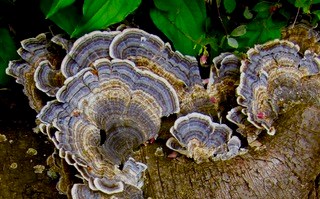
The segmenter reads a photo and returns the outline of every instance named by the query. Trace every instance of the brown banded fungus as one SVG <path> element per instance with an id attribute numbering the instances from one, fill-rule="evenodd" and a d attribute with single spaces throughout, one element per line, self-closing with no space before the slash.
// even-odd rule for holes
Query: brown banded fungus
<path id="1" fill-rule="evenodd" d="M 213 64 L 210 70 L 210 75 L 207 90 L 210 100 L 214 105 L 215 109 L 219 115 L 220 121 L 225 116 L 227 111 L 236 105 L 236 101 L 235 92 L 237 86 L 239 85 L 240 67 L 241 64 L 240 59 L 231 53 L 223 53 L 213 59 Z"/>
<path id="2" fill-rule="evenodd" d="M 142 30 L 134 28 L 129 28 L 122 31 L 103 31 L 105 32 L 95 31 L 87 34 L 80 38 L 74 43 L 73 47 L 63 60 L 61 69 L 64 76 L 69 77 L 74 75 L 84 68 L 92 66 L 94 60 L 102 58 L 128 60 L 134 62 L 137 67 L 143 70 L 150 71 L 155 74 L 166 79 L 173 87 L 179 96 L 181 112 L 185 113 L 191 110 L 196 110 L 205 102 L 210 102 L 202 83 L 197 60 L 193 57 L 183 55 L 177 51 L 173 51 L 169 43 L 165 43 L 157 36 L 148 33 Z"/>
<path id="3" fill-rule="evenodd" d="M 139 198 L 142 194 L 143 176 L 147 166 L 132 159 L 133 151 L 146 141 L 157 137 L 161 123 L 161 118 L 176 113 L 179 117 L 171 129 L 171 133 L 174 137 L 169 139 L 167 143 L 168 147 L 195 159 L 197 163 L 210 159 L 217 160 L 225 160 L 233 157 L 241 152 L 241 143 L 238 137 L 233 136 L 230 128 L 223 124 L 214 123 L 208 115 L 217 115 L 217 111 L 231 99 L 239 77 L 239 60 L 231 54 L 225 54 L 216 59 L 214 71 L 207 91 L 204 86 L 201 79 L 197 60 L 193 57 L 185 56 L 178 52 L 172 50 L 169 43 L 165 43 L 158 37 L 138 29 L 132 28 L 121 31 L 95 31 L 85 35 L 72 43 L 59 36 L 55 37 L 50 41 L 43 35 L 23 41 L 20 54 L 24 61 L 12 61 L 6 72 L 17 78 L 17 81 L 25 86 L 25 92 L 29 97 L 32 107 L 39 113 L 37 117 L 42 123 L 38 126 L 52 141 L 59 152 L 59 157 L 63 158 L 69 165 L 73 165 L 78 171 L 83 180 L 83 184 L 75 184 L 71 191 L 73 198 L 108 198 L 112 195 L 122 198 L 135 197 Z M 46 48 L 53 45 L 64 47 L 63 58 Z M 54 99 L 43 106 L 46 101 L 37 92 L 43 92 Z M 219 98 L 219 103 L 215 104 L 210 101 L 211 97 Z M 225 84 L 228 84 L 228 92 L 223 92 Z"/>
<path id="4" fill-rule="evenodd" d="M 116 35 L 120 33 L 119 31 L 94 31 L 83 36 L 74 42 L 73 46 L 68 53 L 64 58 L 61 65 L 61 71 L 65 77 L 70 77 L 75 75 L 84 68 L 91 67 L 96 60 L 101 58 L 105 58 L 110 59 L 109 50 L 110 44 Z"/>
<path id="5" fill-rule="evenodd" d="M 182 117 L 179 117 L 175 122 L 173 127 L 171 127 L 170 132 L 174 137 L 169 138 L 166 144 L 169 148 L 182 154 L 194 159 L 198 163 L 208 161 L 210 157 L 214 160 L 223 159 L 229 159 L 234 156 L 238 154 L 240 147 L 241 143 L 239 139 L 235 136 L 231 137 L 232 131 L 228 126 L 224 124 L 220 124 L 213 122 L 209 116 L 194 112 Z"/>
<path id="6" fill-rule="evenodd" d="M 46 34 L 41 34 L 34 38 L 31 38 L 21 41 L 21 48 L 17 51 L 22 59 L 18 60 L 10 61 L 9 66 L 6 70 L 6 73 L 16 78 L 16 82 L 24 86 L 24 93 L 28 98 L 30 107 L 39 112 L 46 102 L 43 92 L 52 97 L 63 83 L 64 79 L 60 71 L 60 65 L 62 58 L 65 54 L 62 48 L 67 51 L 69 50 L 71 42 L 66 40 L 60 35 L 58 35 L 49 40 Z"/>
<path id="7" fill-rule="evenodd" d="M 125 184 L 124 191 L 122 192 L 113 194 L 112 196 L 105 194 L 104 194 L 101 192 L 94 191 L 92 190 L 87 186 L 83 184 L 76 184 L 72 187 L 71 192 L 71 197 L 74 199 L 114 199 L 121 198 L 143 199 L 143 194 L 141 190 L 136 188 L 132 186 L 126 186 Z"/>
<path id="8" fill-rule="evenodd" d="M 158 36 L 150 34 L 140 29 L 125 29 L 114 38 L 110 45 L 110 55 L 112 58 L 123 59 L 127 59 L 133 61 L 137 67 L 143 70 L 147 70 L 166 79 L 174 88 L 179 96 L 180 104 L 180 113 L 183 114 L 201 109 L 204 104 L 210 104 L 209 98 L 203 86 L 198 67 L 198 63 L 195 57 L 187 56 L 182 55 L 179 51 L 173 51 L 169 43 L 164 43 Z M 204 109 L 205 112 L 209 111 L 212 106 Z"/>
<path id="9" fill-rule="evenodd" d="M 251 123 L 247 120 L 247 116 L 244 114 L 243 113 L 243 108 L 242 106 L 238 106 L 231 109 L 226 116 L 227 119 L 237 125 L 238 127 L 236 130 L 236 132 L 240 133 L 243 137 L 247 139 L 249 145 L 258 138 L 258 136 L 262 131 L 261 129 L 257 128 Z"/>
<path id="10" fill-rule="evenodd" d="M 135 175 L 129 177 L 125 167 L 121 170 L 115 165 L 122 165 L 127 160 L 134 148 L 152 138 L 156 138 L 160 127 L 161 117 L 179 112 L 179 103 L 177 94 L 171 85 L 164 79 L 148 71 L 143 71 L 137 68 L 133 62 L 126 60 L 119 60 L 97 59 L 91 67 L 83 69 L 75 75 L 66 79 L 65 84 L 57 93 L 57 100 L 49 103 L 42 109 L 38 117 L 45 124 L 53 126 L 59 130 L 51 138 L 60 152 L 60 156 L 66 159 L 69 164 L 74 165 L 88 182 L 89 186 L 92 190 L 98 190 L 109 194 L 123 191 L 123 183 L 141 187 L 141 183 Z"/>
<path id="11" fill-rule="evenodd" d="M 110 55 L 112 58 L 123 59 L 127 59 L 135 62 L 136 66 L 143 69 L 152 71 L 154 73 L 168 80 L 175 88 L 183 86 L 191 89 L 194 85 L 202 85 L 202 83 L 198 67 L 198 61 L 193 57 L 183 55 L 177 51 L 173 51 L 169 43 L 164 43 L 158 36 L 150 34 L 140 29 L 125 29 L 115 37 L 110 46 Z M 180 90 L 180 88 L 175 90 Z"/>
<path id="12" fill-rule="evenodd" d="M 290 25 L 286 28 L 284 28 L 281 32 L 281 38 L 287 40 L 288 40 L 296 44 L 300 47 L 300 51 L 302 54 L 307 50 L 308 50 L 317 54 L 319 54 L 320 52 L 320 47 L 319 43 L 320 39 L 320 34 L 314 29 L 318 26 L 313 26 L 307 21 L 302 20 L 301 22 L 294 24 Z"/>
<path id="13" fill-rule="evenodd" d="M 299 51 L 299 46 L 287 40 L 275 40 L 261 45 L 257 45 L 248 51 L 248 59 L 242 61 L 241 70 L 240 84 L 236 91 L 239 96 L 237 100 L 239 104 L 243 106 L 242 112 L 247 116 L 249 121 L 255 126 L 260 129 L 266 129 L 268 134 L 273 135 L 276 131 L 273 124 L 280 114 L 284 113 L 296 105 L 303 103 L 309 103 L 308 85 L 304 83 L 302 79 L 319 73 L 320 67 L 320 60 L 315 54 L 307 50 L 302 57 Z"/>

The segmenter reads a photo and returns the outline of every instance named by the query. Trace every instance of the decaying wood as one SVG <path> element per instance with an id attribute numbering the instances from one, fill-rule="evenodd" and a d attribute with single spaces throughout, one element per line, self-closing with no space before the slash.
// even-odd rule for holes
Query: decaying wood
<path id="1" fill-rule="evenodd" d="M 142 147 L 141 158 L 148 166 L 147 177 L 144 191 L 146 198 L 148 197 L 160 199 L 165 198 L 175 198 L 179 199 L 188 198 L 319 198 L 319 180 L 320 166 L 318 162 L 320 161 L 320 107 L 312 107 L 295 109 L 281 117 L 277 122 L 277 134 L 274 136 L 266 136 L 259 140 L 263 145 L 258 151 L 251 148 L 247 154 L 232 159 L 228 161 L 211 162 L 199 164 L 195 164 L 193 160 L 180 156 L 175 159 L 171 159 L 167 158 L 169 151 L 161 144 L 164 149 L 164 156 L 154 156 L 156 148 L 160 146 L 159 142 Z"/>

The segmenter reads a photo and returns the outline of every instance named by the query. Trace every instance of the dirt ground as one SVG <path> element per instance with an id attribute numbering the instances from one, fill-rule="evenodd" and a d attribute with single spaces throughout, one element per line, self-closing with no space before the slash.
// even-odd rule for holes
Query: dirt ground
<path id="1" fill-rule="evenodd" d="M 51 198 L 58 199 L 64 199 L 68 197 L 59 193 L 56 188 L 56 184 L 58 179 L 55 173 L 50 172 L 49 166 L 46 165 L 46 159 L 53 151 L 53 146 L 48 140 L 46 136 L 41 133 L 37 133 L 33 132 L 33 128 L 36 126 L 34 120 L 36 115 L 35 111 L 31 110 L 28 105 L 28 101 L 22 92 L 22 87 L 18 86 L 13 88 L 0 88 L 0 173 L 0 199 L 47 199 Z"/>

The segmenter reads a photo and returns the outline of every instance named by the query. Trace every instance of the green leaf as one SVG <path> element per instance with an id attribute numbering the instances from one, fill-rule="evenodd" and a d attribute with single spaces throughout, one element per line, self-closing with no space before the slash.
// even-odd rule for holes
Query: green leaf
<path id="1" fill-rule="evenodd" d="M 301 7 L 299 8 L 305 7 L 309 7 L 311 4 L 311 0 L 296 0 L 294 4 L 296 7 Z"/>
<path id="2" fill-rule="evenodd" d="M 2 28 L 0 28 L 0 85 L 5 85 L 7 82 L 8 84 L 9 76 L 6 75 L 5 70 L 8 66 L 9 61 L 17 58 L 18 56 L 16 52 L 16 48 L 13 40 L 9 33 L 8 29 Z"/>
<path id="3" fill-rule="evenodd" d="M 257 16 L 255 17 L 265 18 L 269 16 L 270 16 L 269 8 L 270 10 L 270 8 L 273 4 L 271 2 L 267 2 L 263 1 L 258 3 L 253 7 L 253 9 L 256 13 L 257 11 Z"/>
<path id="4" fill-rule="evenodd" d="M 308 14 L 310 14 L 310 11 L 311 5 L 320 3 L 320 1 L 318 0 L 295 0 L 294 2 L 294 6 L 298 8 L 302 8 L 303 12 L 303 13 Z"/>
<path id="5" fill-rule="evenodd" d="M 247 6 L 246 6 L 243 14 L 246 19 L 252 19 L 253 15 Z"/>
<path id="6" fill-rule="evenodd" d="M 227 39 L 228 45 L 232 47 L 233 48 L 238 48 L 239 46 L 239 45 L 236 39 L 231 37 L 228 37 Z"/>
<path id="7" fill-rule="evenodd" d="M 257 18 L 247 25 L 247 33 L 237 38 L 240 47 L 251 47 L 256 44 L 260 44 L 277 38 L 280 38 L 281 34 L 281 29 L 286 25 L 286 21 L 275 21 L 270 18 L 263 19 Z"/>
<path id="8" fill-rule="evenodd" d="M 244 35 L 246 32 L 246 25 L 241 25 L 237 27 L 231 32 L 231 33 L 230 35 L 234 37 L 236 37 Z"/>
<path id="9" fill-rule="evenodd" d="M 225 9 L 227 13 L 232 13 L 236 7 L 236 0 L 224 0 L 223 2 Z"/>
<path id="10" fill-rule="evenodd" d="M 272 4 L 270 2 L 262 1 L 258 3 L 254 6 L 253 10 L 259 13 L 260 12 L 264 12 L 268 11 L 269 13 L 269 9 Z"/>
<path id="11" fill-rule="evenodd" d="M 65 31 L 70 35 L 71 35 L 78 23 L 82 16 L 79 13 L 76 7 L 72 4 L 64 8 L 62 8 L 58 11 L 49 17 L 50 21 L 51 20 L 58 26 Z M 46 16 L 48 12 L 49 12 L 51 4 L 52 4 L 53 0 L 41 0 L 40 2 L 40 6 L 41 10 Z"/>
<path id="12" fill-rule="evenodd" d="M 288 20 L 292 17 L 291 16 L 296 14 L 297 13 L 292 13 L 288 10 L 282 7 L 282 8 L 279 9 L 279 13 L 287 20 Z"/>
<path id="13" fill-rule="evenodd" d="M 298 8 L 302 8 L 303 13 L 308 14 L 310 14 L 310 11 L 311 5 L 318 4 L 320 3 L 320 0 L 287 0 L 291 3 L 295 5 L 294 6 Z"/>
<path id="14" fill-rule="evenodd" d="M 64 8 L 74 3 L 76 1 L 74 0 L 53 0 L 53 2 L 46 16 L 46 18 L 48 18 L 52 16 L 54 14 L 63 8 Z"/>
<path id="15" fill-rule="evenodd" d="M 125 17 L 137 9 L 141 2 L 141 0 L 96 0 L 95 1 L 89 0 L 85 0 L 83 7 L 83 18 L 82 23 L 78 25 L 72 34 L 71 37 L 80 36 L 84 34 L 84 33 L 92 31 L 92 30 L 105 28 L 113 24 L 123 21 Z"/>
<path id="16" fill-rule="evenodd" d="M 316 11 L 311 12 L 316 16 L 319 21 L 320 19 L 320 10 L 316 10 Z"/>
<path id="17" fill-rule="evenodd" d="M 155 8 L 151 9 L 150 14 L 151 18 L 156 26 L 172 41 L 174 48 L 184 54 L 193 55 L 197 55 L 201 47 L 202 46 L 208 44 L 205 38 L 205 30 L 204 30 L 206 18 L 207 18 L 206 12 L 205 1 L 201 0 L 194 0 L 190 1 L 180 0 L 154 0 Z"/>
<path id="18" fill-rule="evenodd" d="M 207 38 L 206 38 L 204 43 L 202 44 L 204 45 L 208 45 L 206 44 L 210 45 L 210 46 L 212 50 L 217 52 L 218 50 L 218 42 L 217 38 L 211 37 Z"/>

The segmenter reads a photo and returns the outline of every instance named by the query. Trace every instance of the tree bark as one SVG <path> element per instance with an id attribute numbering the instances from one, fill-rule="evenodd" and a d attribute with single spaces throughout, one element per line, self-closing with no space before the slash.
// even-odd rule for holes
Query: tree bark
<path id="1" fill-rule="evenodd" d="M 200 164 L 196 164 L 193 160 L 180 156 L 174 159 L 170 159 L 166 156 L 171 152 L 161 145 L 161 140 L 143 147 L 140 153 L 141 160 L 148 165 L 144 192 L 145 198 L 150 197 L 154 199 L 174 198 L 178 199 L 191 198 L 265 198 L 320 198 L 319 188 L 320 158 L 320 108 L 314 106 L 296 109 L 282 116 L 277 122 L 277 132 L 275 136 L 264 135 L 259 141 L 265 146 L 258 150 L 250 148 L 248 153 L 226 161 L 209 162 Z M 164 156 L 155 156 L 156 147 L 162 146 L 164 151 Z"/>

